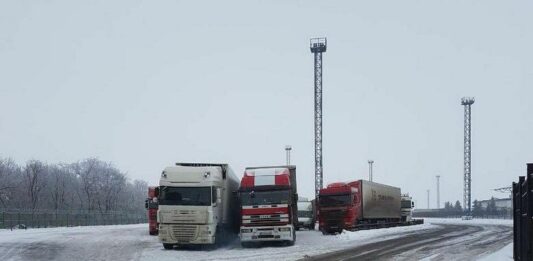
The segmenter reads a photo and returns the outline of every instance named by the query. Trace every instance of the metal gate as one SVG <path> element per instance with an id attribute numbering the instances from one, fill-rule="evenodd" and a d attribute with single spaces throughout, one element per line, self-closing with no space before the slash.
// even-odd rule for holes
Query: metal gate
<path id="1" fill-rule="evenodd" d="M 513 182 L 512 190 L 513 188 L 513 233 L 514 231 L 513 242 L 514 243 L 513 252 L 514 260 L 527 261 L 533 260 L 533 163 L 529 163 L 527 166 L 527 178 L 520 175 L 518 183 Z"/>

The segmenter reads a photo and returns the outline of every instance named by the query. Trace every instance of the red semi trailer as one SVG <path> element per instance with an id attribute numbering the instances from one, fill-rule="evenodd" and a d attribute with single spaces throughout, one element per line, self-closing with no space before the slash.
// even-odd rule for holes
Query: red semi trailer
<path id="1" fill-rule="evenodd" d="M 319 228 L 324 234 L 339 233 L 344 229 L 349 230 L 376 227 L 382 227 L 400 225 L 402 216 L 401 207 L 401 193 L 399 188 L 363 180 L 358 180 L 346 183 L 342 182 L 329 184 L 326 188 L 321 189 L 319 193 L 318 207 L 319 217 Z"/>
<path id="2" fill-rule="evenodd" d="M 298 198 L 296 180 L 296 166 L 274 166 L 272 167 L 260 167 L 246 168 L 239 190 L 239 197 L 241 208 L 241 221 L 240 234 L 241 244 L 245 247 L 258 243 L 268 241 L 284 241 L 289 245 L 293 245 L 296 239 L 296 235 L 295 231 L 298 221 L 297 215 L 298 211 L 297 202 Z"/>
<path id="3" fill-rule="evenodd" d="M 145 202 L 145 207 L 147 210 L 149 229 L 149 234 L 152 235 L 158 235 L 157 210 L 158 212 L 158 199 L 157 201 L 158 193 L 158 187 L 149 187 L 148 190 L 148 197 Z"/>

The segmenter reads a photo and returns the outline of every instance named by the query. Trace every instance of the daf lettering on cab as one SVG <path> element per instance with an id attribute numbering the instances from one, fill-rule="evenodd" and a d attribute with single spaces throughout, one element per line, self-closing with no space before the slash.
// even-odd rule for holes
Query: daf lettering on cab
<path id="1" fill-rule="evenodd" d="M 206 244 L 212 245 L 225 241 L 238 231 L 238 203 L 232 193 L 238 189 L 238 180 L 231 169 L 227 164 L 195 163 L 178 163 L 174 166 L 165 168 L 161 175 L 159 191 L 159 208 L 157 216 L 159 225 L 159 238 L 165 249 L 171 249 L 177 245 Z"/>
<path id="2" fill-rule="evenodd" d="M 273 167 L 262 167 L 246 168 L 239 190 L 239 197 L 241 205 L 241 216 L 240 239 L 243 247 L 247 247 L 257 243 L 268 241 L 283 241 L 290 245 L 294 245 L 296 238 L 296 234 L 295 229 L 298 221 L 297 214 L 297 203 L 296 166 L 275 166 Z"/>

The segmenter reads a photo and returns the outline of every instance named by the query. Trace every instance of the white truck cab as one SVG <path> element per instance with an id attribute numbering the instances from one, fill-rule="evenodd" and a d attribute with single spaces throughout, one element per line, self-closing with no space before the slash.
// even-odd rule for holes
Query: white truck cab
<path id="1" fill-rule="evenodd" d="M 215 244 L 232 234 L 236 227 L 238 231 L 238 224 L 236 218 L 238 208 L 236 200 L 233 196 L 232 192 L 237 190 L 239 185 L 237 178 L 227 164 L 193 163 L 177 163 L 176 165 L 165 168 L 161 175 L 159 191 L 159 207 L 157 217 L 159 225 L 159 238 L 165 249 L 172 249 L 175 245 L 204 244 Z"/>
<path id="2" fill-rule="evenodd" d="M 414 203 L 409 195 L 410 194 L 402 194 L 401 197 L 401 215 L 402 223 L 406 223 L 407 224 L 411 223 L 412 219 L 412 211 L 414 207 Z"/>

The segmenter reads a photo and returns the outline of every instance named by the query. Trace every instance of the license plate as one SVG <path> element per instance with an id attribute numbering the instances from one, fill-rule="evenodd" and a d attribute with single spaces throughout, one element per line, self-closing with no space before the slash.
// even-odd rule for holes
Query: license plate
<path id="1" fill-rule="evenodd" d="M 259 235 L 271 235 L 271 233 L 269 232 L 260 232 Z"/>

